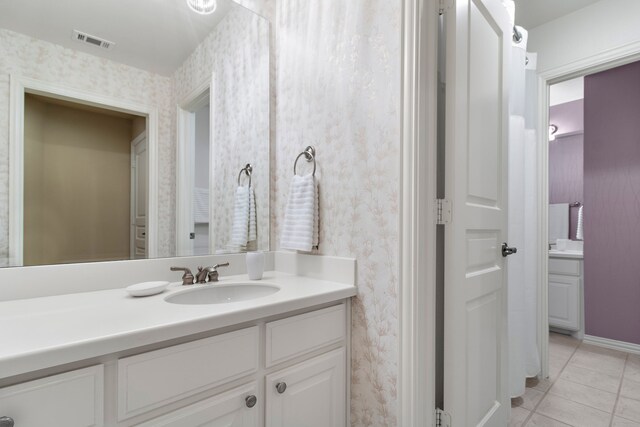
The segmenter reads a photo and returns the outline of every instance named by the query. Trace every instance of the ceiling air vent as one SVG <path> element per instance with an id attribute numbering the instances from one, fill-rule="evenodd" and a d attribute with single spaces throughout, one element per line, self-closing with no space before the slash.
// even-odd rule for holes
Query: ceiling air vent
<path id="1" fill-rule="evenodd" d="M 72 37 L 76 41 L 89 44 L 98 47 L 105 49 L 111 49 L 116 44 L 104 39 L 99 38 L 95 36 L 84 33 L 74 29 Z"/>

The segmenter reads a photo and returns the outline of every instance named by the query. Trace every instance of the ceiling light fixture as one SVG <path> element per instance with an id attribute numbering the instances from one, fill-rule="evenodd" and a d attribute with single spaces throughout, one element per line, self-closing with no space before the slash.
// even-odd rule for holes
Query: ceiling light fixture
<path id="1" fill-rule="evenodd" d="M 549 141 L 555 141 L 556 137 L 555 135 L 558 131 L 558 126 L 553 124 L 550 124 L 549 127 Z"/>
<path id="2" fill-rule="evenodd" d="M 187 3 L 190 9 L 197 13 L 205 15 L 210 14 L 214 12 L 217 6 L 216 0 L 187 0 Z"/>

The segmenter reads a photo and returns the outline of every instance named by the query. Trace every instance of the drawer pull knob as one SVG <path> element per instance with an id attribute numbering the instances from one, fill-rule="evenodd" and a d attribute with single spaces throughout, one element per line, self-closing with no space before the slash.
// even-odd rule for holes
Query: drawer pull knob
<path id="1" fill-rule="evenodd" d="M 285 382 L 278 382 L 275 387 L 278 393 L 282 394 L 283 393 L 286 391 L 287 386 Z"/>
<path id="2" fill-rule="evenodd" d="M 250 395 L 245 398 L 246 405 L 248 408 L 252 408 L 256 405 L 257 401 L 257 397 L 254 395 Z"/>
<path id="3" fill-rule="evenodd" d="M 14 425 L 14 421 L 11 417 L 3 416 L 4 417 L 0 417 L 0 427 L 13 427 Z"/>

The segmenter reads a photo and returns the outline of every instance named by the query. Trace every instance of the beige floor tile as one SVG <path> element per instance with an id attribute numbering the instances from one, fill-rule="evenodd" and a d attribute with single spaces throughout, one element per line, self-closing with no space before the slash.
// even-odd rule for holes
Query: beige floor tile
<path id="1" fill-rule="evenodd" d="M 570 362 L 561 374 L 561 378 L 574 382 L 613 393 L 617 393 L 622 378 L 575 365 Z"/>
<path id="2" fill-rule="evenodd" d="M 577 365 L 601 372 L 617 376 L 621 376 L 625 365 L 626 357 L 620 358 L 610 354 L 605 354 L 598 352 L 587 351 L 580 347 L 574 354 L 570 361 L 571 364 Z"/>
<path id="3" fill-rule="evenodd" d="M 633 355 L 629 355 L 625 369 L 624 377 L 633 381 L 640 382 L 640 356 Z"/>
<path id="4" fill-rule="evenodd" d="M 568 335 L 550 332 L 549 337 L 549 342 L 552 343 L 563 344 L 568 345 L 574 347 L 578 347 L 581 343 L 581 341 Z"/>
<path id="5" fill-rule="evenodd" d="M 603 347 L 590 344 L 582 343 L 579 347 L 578 351 L 584 351 L 598 354 L 617 358 L 622 359 L 626 359 L 627 353 L 616 350 L 610 349 Z"/>
<path id="6" fill-rule="evenodd" d="M 544 416 L 537 413 L 534 413 L 528 422 L 527 421 L 526 427 L 571 427 L 570 425 L 560 422 Z"/>
<path id="7" fill-rule="evenodd" d="M 533 388 L 540 391 L 544 392 L 548 391 L 552 384 L 552 382 L 548 379 L 541 379 L 537 377 L 533 378 L 528 378 L 526 383 L 526 387 L 529 388 Z"/>
<path id="8" fill-rule="evenodd" d="M 625 377 L 623 380 L 620 395 L 622 396 L 640 401 L 640 383 L 629 379 Z"/>
<path id="9" fill-rule="evenodd" d="M 548 393 L 553 394 L 572 401 L 598 409 L 609 413 L 613 412 L 616 402 L 617 394 L 593 388 L 588 386 L 563 379 L 558 379 Z"/>
<path id="10" fill-rule="evenodd" d="M 570 425 L 582 427 L 584 426 L 595 427 L 601 426 L 605 427 L 609 426 L 611 416 L 607 413 L 560 397 L 555 395 L 548 394 L 539 405 L 536 411 L 538 413 Z"/>
<path id="11" fill-rule="evenodd" d="M 626 398 L 621 396 L 618 400 L 618 402 L 616 406 L 615 415 L 636 422 L 640 422 L 640 401 L 638 400 Z"/>
<path id="12" fill-rule="evenodd" d="M 523 426 L 525 421 L 530 414 L 530 411 L 527 410 L 520 407 L 516 407 L 511 409 L 511 414 L 509 422 L 509 427 L 519 427 Z"/>
<path id="13" fill-rule="evenodd" d="M 640 423 L 638 423 L 628 420 L 615 416 L 614 417 L 612 423 L 612 427 L 640 427 Z"/>
<path id="14" fill-rule="evenodd" d="M 525 409 L 534 410 L 536 406 L 544 396 L 544 392 L 531 388 L 527 388 L 524 395 L 520 397 L 521 402 L 520 406 Z"/>
<path id="15" fill-rule="evenodd" d="M 556 381 L 567 364 L 567 361 L 563 361 L 549 357 L 549 380 L 552 382 Z"/>

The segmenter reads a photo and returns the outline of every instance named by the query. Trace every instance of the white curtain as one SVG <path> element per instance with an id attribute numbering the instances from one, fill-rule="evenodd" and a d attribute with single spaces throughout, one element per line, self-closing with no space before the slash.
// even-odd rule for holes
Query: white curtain
<path id="1" fill-rule="evenodd" d="M 536 82 L 535 75 L 535 54 L 527 53 L 527 31 L 518 27 L 523 39 L 518 43 L 513 42 L 511 70 L 509 135 L 508 230 L 509 244 L 518 248 L 517 254 L 509 258 L 507 270 L 509 317 L 509 380 L 511 397 L 524 395 L 526 378 L 536 376 L 540 370 L 540 363 L 537 342 L 537 287 L 538 283 L 537 230 L 537 208 L 536 204 L 537 180 L 535 117 Z M 513 17 L 513 1 L 505 1 L 505 5 Z"/>

